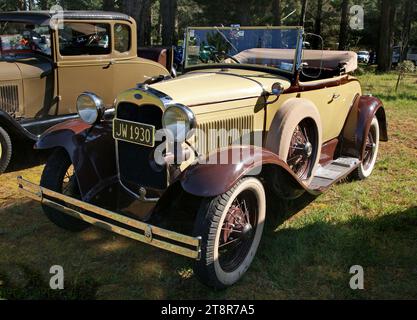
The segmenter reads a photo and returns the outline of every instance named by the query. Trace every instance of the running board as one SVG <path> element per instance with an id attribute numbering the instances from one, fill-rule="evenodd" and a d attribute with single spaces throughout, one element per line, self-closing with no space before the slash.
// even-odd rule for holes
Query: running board
<path id="1" fill-rule="evenodd" d="M 339 181 L 349 175 L 353 171 L 360 165 L 360 160 L 356 158 L 345 157 L 341 157 L 324 166 L 318 168 L 312 181 L 308 188 L 315 190 L 323 190 L 329 188 L 333 184 Z"/>

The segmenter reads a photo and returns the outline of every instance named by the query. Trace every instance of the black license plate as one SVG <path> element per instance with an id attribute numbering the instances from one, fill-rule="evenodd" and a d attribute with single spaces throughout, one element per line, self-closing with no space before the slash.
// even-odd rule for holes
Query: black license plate
<path id="1" fill-rule="evenodd" d="M 154 147 L 155 143 L 155 127 L 151 125 L 140 123 L 123 120 L 117 119 L 113 119 L 113 135 L 114 139 L 124 141 L 141 145 L 149 147 Z"/>

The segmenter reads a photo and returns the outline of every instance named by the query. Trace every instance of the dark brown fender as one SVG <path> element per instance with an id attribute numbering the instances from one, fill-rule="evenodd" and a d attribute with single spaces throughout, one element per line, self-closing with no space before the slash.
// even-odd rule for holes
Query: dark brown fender
<path id="1" fill-rule="evenodd" d="M 376 116 L 378 120 L 380 128 L 380 141 L 388 141 L 387 124 L 385 112 L 382 102 L 378 98 L 370 96 L 360 96 L 362 97 L 357 97 L 348 116 L 342 132 L 342 142 L 341 155 L 359 158 L 361 161 L 363 156 L 365 147 L 365 139 L 366 135 L 369 130 L 373 117 Z"/>
<path id="2" fill-rule="evenodd" d="M 75 119 L 61 123 L 49 129 L 43 134 L 35 145 L 35 149 L 45 149 L 62 148 L 66 150 L 74 166 L 74 170 L 77 177 L 83 201 L 89 201 L 99 192 L 105 187 L 117 181 L 117 171 L 115 155 L 115 146 L 112 134 L 112 126 L 110 121 L 104 121 L 92 127 L 79 119 Z"/>
<path id="3" fill-rule="evenodd" d="M 308 189 L 294 174 L 285 162 L 280 159 L 277 155 L 263 148 L 251 146 L 235 146 L 229 148 L 220 150 L 215 153 L 218 159 L 229 159 L 228 164 L 197 164 L 186 169 L 179 178 L 183 189 L 187 192 L 193 195 L 203 197 L 213 197 L 221 194 L 227 191 L 241 178 L 248 175 L 254 175 L 266 178 L 272 172 L 269 170 L 275 170 L 285 173 L 280 176 L 282 180 L 282 184 L 284 188 L 301 191 L 301 193 L 307 191 L 312 194 L 318 194 L 318 192 Z M 241 160 L 232 164 L 232 154 L 239 154 Z"/>

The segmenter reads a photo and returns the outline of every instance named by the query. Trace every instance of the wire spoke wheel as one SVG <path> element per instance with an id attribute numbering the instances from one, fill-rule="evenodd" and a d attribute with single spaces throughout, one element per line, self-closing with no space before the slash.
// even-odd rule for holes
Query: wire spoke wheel
<path id="1" fill-rule="evenodd" d="M 65 195 L 71 196 L 74 192 L 74 183 L 76 183 L 74 173 L 74 168 L 72 164 L 67 170 L 65 173 L 63 180 L 62 187 L 62 193 Z"/>
<path id="2" fill-rule="evenodd" d="M 376 163 L 379 147 L 380 136 L 379 129 L 379 124 L 378 120 L 374 115 L 374 118 L 372 119 L 370 127 L 367 133 L 364 137 L 364 146 L 362 160 L 360 164 L 356 170 L 352 174 L 354 179 L 362 180 L 368 178 L 372 173 Z"/>
<path id="3" fill-rule="evenodd" d="M 266 201 L 265 190 L 261 181 L 255 177 L 245 177 L 240 180 L 229 190 L 213 198 L 207 198 L 203 200 L 196 218 L 194 229 L 194 235 L 202 237 L 201 253 L 201 259 L 195 262 L 194 270 L 199 279 L 209 286 L 217 288 L 224 288 L 237 282 L 248 269 L 254 258 L 261 239 L 264 226 L 266 207 Z"/>
<path id="4" fill-rule="evenodd" d="M 219 263 L 223 270 L 229 272 L 234 270 L 240 265 L 247 255 L 253 241 L 256 230 L 256 223 L 258 214 L 257 201 L 255 195 L 250 191 L 248 190 L 241 193 L 233 202 L 226 214 L 220 235 L 219 252 Z"/>
<path id="5" fill-rule="evenodd" d="M 363 161 L 363 165 L 365 170 L 368 170 L 372 164 L 372 162 L 376 147 L 376 133 L 375 126 L 371 126 L 366 139 L 365 150 Z"/>
<path id="6" fill-rule="evenodd" d="M 287 157 L 287 163 L 296 175 L 302 180 L 304 180 L 308 178 L 311 169 L 315 161 L 314 157 L 317 147 L 315 142 L 316 140 L 316 133 L 313 126 L 310 125 L 306 118 L 298 124 L 295 129 L 293 133 L 291 138 L 290 145 Z"/>

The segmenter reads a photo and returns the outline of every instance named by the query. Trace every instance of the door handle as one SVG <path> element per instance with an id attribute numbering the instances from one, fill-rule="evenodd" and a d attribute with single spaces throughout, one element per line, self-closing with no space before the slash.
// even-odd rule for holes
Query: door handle
<path id="1" fill-rule="evenodd" d="M 341 96 L 340 94 L 334 93 L 333 94 L 330 101 L 328 102 L 329 104 L 333 102 L 334 101 L 338 100 Z"/>
<path id="2" fill-rule="evenodd" d="M 106 69 L 111 68 L 109 67 L 115 64 L 115 61 L 114 60 L 110 60 L 108 64 L 107 65 L 102 68 L 104 69 Z"/>

